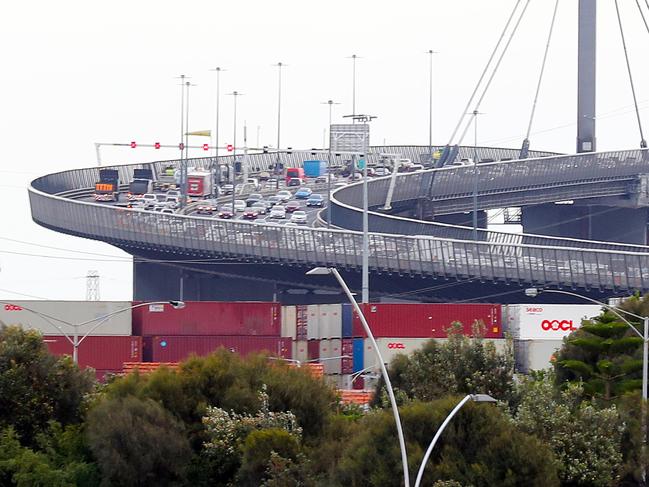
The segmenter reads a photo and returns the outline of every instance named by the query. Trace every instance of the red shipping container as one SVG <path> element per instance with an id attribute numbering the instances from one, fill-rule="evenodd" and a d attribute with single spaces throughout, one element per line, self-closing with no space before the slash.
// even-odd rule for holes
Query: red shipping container
<path id="1" fill-rule="evenodd" d="M 365 384 L 364 378 L 360 376 L 358 376 L 353 380 L 352 384 L 352 388 L 355 390 L 364 390 Z"/>
<path id="2" fill-rule="evenodd" d="M 243 356 L 256 352 L 266 351 L 273 355 L 288 359 L 292 358 L 292 340 L 289 338 L 242 336 L 169 336 L 157 336 L 147 339 L 145 343 L 146 350 L 145 355 L 150 358 L 152 362 L 181 362 L 193 354 L 200 356 L 208 355 L 221 347 Z"/>
<path id="3" fill-rule="evenodd" d="M 501 305 L 491 304 L 367 304 L 360 306 L 375 337 L 436 338 L 447 338 L 446 331 L 453 322 L 460 322 L 463 326 L 463 333 L 468 336 L 472 335 L 473 322 L 480 321 L 485 325 L 485 338 L 503 338 L 502 324 Z M 353 321 L 354 337 L 366 337 L 359 316 L 354 312 Z"/>
<path id="4" fill-rule="evenodd" d="M 171 335 L 200 335 L 223 336 L 227 335 L 246 336 L 281 336 L 281 307 L 279 303 L 271 302 L 227 302 L 205 301 L 186 301 L 184 309 L 174 309 L 170 304 L 160 304 L 137 307 L 133 309 L 133 334 L 140 336 Z"/>
<path id="5" fill-rule="evenodd" d="M 96 336 L 92 335 L 85 338 L 78 347 L 78 361 L 80 368 L 91 367 L 97 370 L 122 370 L 124 362 L 142 361 L 142 341 L 141 337 L 121 336 Z M 43 338 L 51 354 L 62 355 L 66 354 L 72 356 L 73 352 L 73 346 L 65 336 L 52 336 L 48 335 Z"/>
<path id="6" fill-rule="evenodd" d="M 353 371 L 353 339 L 342 339 L 341 344 L 341 355 L 349 357 L 350 358 L 342 358 L 341 363 L 341 374 L 351 374 Z"/>
<path id="7" fill-rule="evenodd" d="M 318 361 L 320 358 L 320 340 L 309 340 L 307 347 L 308 353 L 307 351 L 308 361 Z"/>

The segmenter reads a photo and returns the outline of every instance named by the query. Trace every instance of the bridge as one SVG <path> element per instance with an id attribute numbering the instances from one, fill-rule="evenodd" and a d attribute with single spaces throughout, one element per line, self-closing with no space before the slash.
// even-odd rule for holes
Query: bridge
<path id="1" fill-rule="evenodd" d="M 54 173 L 34 180 L 28 189 L 34 222 L 62 233 L 103 241 L 127 251 L 135 256 L 135 299 L 177 298 L 181 285 L 186 299 L 271 299 L 286 289 L 335 288 L 334 283 L 304 276 L 304 272 L 314 266 L 334 266 L 344 271 L 354 286 L 360 288 L 362 199 L 359 182 L 334 191 L 331 198 L 332 228 L 297 228 L 184 215 L 162 215 L 73 199 L 82 190 L 90 190 L 98 178 L 98 167 Z M 391 177 L 369 180 L 369 259 L 372 295 L 420 296 L 430 300 L 465 299 L 497 300 L 501 302 L 525 300 L 521 290 L 529 285 L 574 289 L 598 297 L 649 291 L 649 248 L 644 245 L 521 233 L 515 234 L 479 229 L 477 240 L 471 227 L 411 217 L 427 212 L 440 219 L 472 210 L 474 165 L 398 174 L 391 212 L 382 211 Z M 612 200 L 618 211 L 640 212 L 641 232 L 646 235 L 646 209 L 649 199 L 647 180 L 649 156 L 645 150 L 567 155 L 531 152 L 528 159 L 508 161 L 520 151 L 511 149 L 478 148 L 478 160 L 496 160 L 477 164 L 479 210 L 512 206 L 523 207 L 523 228 L 526 210 L 565 200 L 590 202 L 595 198 Z M 399 153 L 416 160 L 428 147 L 392 147 L 372 147 L 368 163 L 373 164 L 383 152 Z M 295 166 L 315 157 L 326 159 L 326 152 L 294 151 L 281 155 L 286 166 Z M 276 159 L 276 154 L 252 154 L 246 158 L 251 172 L 267 169 Z M 157 175 L 172 160 L 119 167 L 121 181 L 129 181 L 134 168 L 151 167 Z M 210 167 L 213 158 L 191 160 L 195 167 Z M 637 220 L 618 220 L 620 233 Z M 460 155 L 474 155 L 475 147 L 460 148 Z"/>

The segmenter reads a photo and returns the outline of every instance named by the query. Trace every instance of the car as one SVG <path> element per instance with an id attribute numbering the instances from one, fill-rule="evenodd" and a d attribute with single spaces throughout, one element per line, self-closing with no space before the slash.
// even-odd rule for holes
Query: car
<path id="1" fill-rule="evenodd" d="M 286 190 L 281 190 L 283 191 L 280 191 L 275 195 L 281 198 L 283 202 L 286 202 L 290 200 L 292 196 L 292 194 L 290 191 Z"/>
<path id="2" fill-rule="evenodd" d="M 289 178 L 287 182 L 287 186 L 291 187 L 295 186 L 299 186 L 302 185 L 302 180 L 299 178 Z"/>
<path id="3" fill-rule="evenodd" d="M 285 224 L 285 227 L 298 227 L 298 224 L 293 222 L 290 222 L 290 221 Z"/>
<path id="4" fill-rule="evenodd" d="M 411 171 L 419 171 L 424 170 L 424 166 L 421 164 L 412 164 L 411 167 Z"/>
<path id="5" fill-rule="evenodd" d="M 245 219 L 253 220 L 257 219 L 259 213 L 258 212 L 255 208 L 247 208 L 243 213 L 242 217 Z"/>
<path id="6" fill-rule="evenodd" d="M 162 208 L 160 211 L 161 214 L 175 214 L 175 212 L 173 209 L 169 208 Z"/>
<path id="7" fill-rule="evenodd" d="M 218 217 L 222 219 L 230 219 L 234 217 L 234 212 L 232 211 L 232 207 L 231 205 L 222 206 L 218 214 Z"/>
<path id="8" fill-rule="evenodd" d="M 285 219 L 286 217 L 286 211 L 284 206 L 280 205 L 275 205 L 271 210 L 269 217 L 269 218 L 274 219 Z"/>
<path id="9" fill-rule="evenodd" d="M 197 205 L 196 210 L 196 214 L 202 214 L 211 215 L 218 211 L 216 201 L 207 200 Z"/>
<path id="10" fill-rule="evenodd" d="M 174 189 L 166 191 L 166 196 L 169 197 L 173 197 L 180 198 L 181 194 L 179 190 L 172 190 Z"/>
<path id="11" fill-rule="evenodd" d="M 285 206 L 285 208 L 286 212 L 293 213 L 293 212 L 301 209 L 301 204 L 297 201 L 289 201 Z"/>
<path id="12" fill-rule="evenodd" d="M 391 175 L 391 171 L 388 168 L 384 167 L 377 167 L 375 170 L 375 175 L 378 177 L 388 176 Z"/>
<path id="13" fill-rule="evenodd" d="M 265 171 L 263 171 L 259 173 L 258 178 L 261 181 L 268 181 L 270 178 L 271 177 L 269 172 Z"/>
<path id="14" fill-rule="evenodd" d="M 277 178 L 272 177 L 267 179 L 265 184 L 266 188 L 276 187 L 274 186 L 276 186 L 278 182 Z"/>
<path id="15" fill-rule="evenodd" d="M 262 195 L 258 193 L 251 193 L 246 200 L 246 204 L 247 206 L 251 206 L 256 202 L 263 200 L 263 195 Z"/>
<path id="16" fill-rule="evenodd" d="M 243 200 L 235 200 L 234 203 L 234 208 L 236 212 L 243 212 L 246 208 L 247 206 L 245 201 Z"/>
<path id="17" fill-rule="evenodd" d="M 301 211 L 294 211 L 291 217 L 290 222 L 293 223 L 302 224 L 306 224 L 307 222 L 307 216 L 306 212 L 299 210 Z"/>
<path id="18" fill-rule="evenodd" d="M 310 197 L 313 191 L 309 188 L 305 187 L 300 189 L 295 193 L 295 198 L 300 199 L 306 199 Z"/>
<path id="19" fill-rule="evenodd" d="M 357 181 L 362 179 L 362 177 L 363 177 L 361 172 L 355 172 L 348 177 L 349 181 Z"/>
<path id="20" fill-rule="evenodd" d="M 258 190 L 257 191 L 261 189 L 261 186 L 258 179 L 256 178 L 247 178 L 245 184 L 254 188 L 254 190 Z"/>
<path id="21" fill-rule="evenodd" d="M 233 190 L 233 185 L 231 184 L 223 184 L 221 187 L 222 194 L 228 195 L 226 194 L 232 194 Z"/>
<path id="22" fill-rule="evenodd" d="M 284 201 L 282 197 L 275 195 L 271 196 L 267 200 L 271 207 L 275 205 L 283 203 L 283 201 Z"/>
<path id="23" fill-rule="evenodd" d="M 269 208 L 266 201 L 257 201 L 257 202 L 253 203 L 251 207 L 249 208 L 256 210 L 258 214 L 266 215 L 269 210 Z"/>
<path id="24" fill-rule="evenodd" d="M 312 194 L 307 200 L 306 204 L 308 208 L 309 207 L 315 206 L 318 207 L 323 207 L 324 205 L 324 197 L 320 194 Z"/>
<path id="25" fill-rule="evenodd" d="M 318 184 L 323 184 L 328 182 L 328 178 L 326 175 L 322 175 L 315 178 L 315 183 Z"/>
<path id="26" fill-rule="evenodd" d="M 142 200 L 146 203 L 152 203 L 154 204 L 158 202 L 157 194 L 147 193 L 143 195 L 142 196 Z"/>

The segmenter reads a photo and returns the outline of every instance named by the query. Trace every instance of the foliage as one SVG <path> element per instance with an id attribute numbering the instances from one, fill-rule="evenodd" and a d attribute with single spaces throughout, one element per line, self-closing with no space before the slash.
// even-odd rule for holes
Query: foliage
<path id="1" fill-rule="evenodd" d="M 389 374 L 396 396 L 400 390 L 409 398 L 424 401 L 429 401 L 452 394 L 485 393 L 501 400 L 507 400 L 511 398 L 514 390 L 513 381 L 514 364 L 512 343 L 508 340 L 503 354 L 497 351 L 493 342 L 481 338 L 478 332 L 476 339 L 463 336 L 461 324 L 455 323 L 449 331 L 447 342 L 431 340 L 410 356 L 398 355 L 390 364 Z M 384 384 L 382 380 L 378 384 L 374 405 L 378 405 L 385 396 Z"/>
<path id="2" fill-rule="evenodd" d="M 49 421 L 54 420 L 64 425 L 80 422 L 84 398 L 93 388 L 94 380 L 89 372 L 80 371 L 68 357 L 57 358 L 48 352 L 39 333 L 34 331 L 26 331 L 14 326 L 0 328 L 0 430 L 11 426 L 23 445 L 33 446 L 36 435 L 46 429 Z"/>
<path id="3" fill-rule="evenodd" d="M 122 399 L 104 399 L 89 412 L 87 423 L 88 442 L 102 472 L 105 485 L 133 486 L 156 485 L 171 485 L 184 478 L 184 470 L 189 460 L 191 452 L 183 427 L 173 416 L 157 403 L 149 399 L 143 400 L 133 397 L 129 397 Z"/>
<path id="4" fill-rule="evenodd" d="M 266 479 L 268 465 L 272 460 L 272 453 L 276 454 L 275 461 L 278 457 L 293 462 L 297 461 L 300 448 L 298 441 L 295 436 L 283 429 L 268 428 L 253 431 L 247 436 L 242 447 L 242 463 L 237 476 L 237 485 L 253 487 L 259 486 Z"/>
<path id="5" fill-rule="evenodd" d="M 553 387 L 554 377 L 550 374 L 538 380 L 526 380 L 521 385 L 521 402 L 515 417 L 515 423 L 521 430 L 534 435 L 552 448 L 560 478 L 565 485 L 586 486 L 609 486 L 618 478 L 618 470 L 622 460 L 621 444 L 623 427 L 619 412 L 615 406 L 599 409 L 590 402 L 583 400 L 583 388 L 578 385 L 571 385 L 561 391 L 556 391 Z"/>
<path id="6" fill-rule="evenodd" d="M 432 453 L 423 478 L 426 486 L 438 480 L 455 480 L 462 485 L 535 486 L 542 487 L 558 485 L 557 473 L 552 452 L 542 443 L 532 436 L 517 430 L 507 416 L 494 406 L 467 403 L 450 422 Z M 336 483 L 347 486 L 380 486 L 385 487 L 402 485 L 401 460 L 392 413 L 384 410 L 377 410 L 362 421 L 360 430 L 348 443 L 338 469 Z M 424 453 L 440 425 L 459 401 L 459 397 L 451 397 L 427 403 L 414 401 L 400 409 L 407 446 L 411 478 L 415 476 Z"/>
<path id="7" fill-rule="evenodd" d="M 591 320 L 584 320 L 581 328 L 569 336 L 558 353 L 555 363 L 556 380 L 558 384 L 569 383 L 582 383 L 585 394 L 589 397 L 610 401 L 618 398 L 624 393 L 639 389 L 642 366 L 641 353 L 642 339 L 635 335 L 631 328 L 610 311 L 605 311 Z"/>
<path id="8" fill-rule="evenodd" d="M 295 460 L 288 458 L 284 458 L 274 451 L 271 451 L 269 460 L 265 474 L 266 478 L 261 485 L 264 487 L 311 487 L 317 485 L 310 472 L 308 459 L 302 454 L 298 454 Z"/>

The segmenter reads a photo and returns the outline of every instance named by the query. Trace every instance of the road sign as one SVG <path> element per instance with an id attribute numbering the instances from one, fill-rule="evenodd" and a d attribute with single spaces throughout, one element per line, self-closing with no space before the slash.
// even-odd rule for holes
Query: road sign
<path id="1" fill-rule="evenodd" d="M 228 144 L 226 147 L 226 148 L 228 152 L 232 152 L 234 150 L 234 146 L 232 144 Z"/>
<path id="2" fill-rule="evenodd" d="M 184 150 L 185 146 L 184 143 L 181 142 L 179 145 L 179 148 L 181 151 Z"/>
<path id="3" fill-rule="evenodd" d="M 206 143 L 205 145 L 204 143 L 202 147 L 204 151 L 208 151 L 209 149 L 209 144 Z"/>
<path id="4" fill-rule="evenodd" d="M 156 149 L 160 149 L 161 145 L 159 142 L 155 142 L 154 144 L 154 148 Z"/>
<path id="5" fill-rule="evenodd" d="M 364 170 L 364 169 L 366 165 L 366 159 L 362 158 L 359 158 L 357 162 L 357 166 L 359 170 Z"/>
<path id="6" fill-rule="evenodd" d="M 136 142 L 135 141 L 131 141 L 130 143 L 130 147 L 132 148 L 136 148 L 137 146 Z"/>

